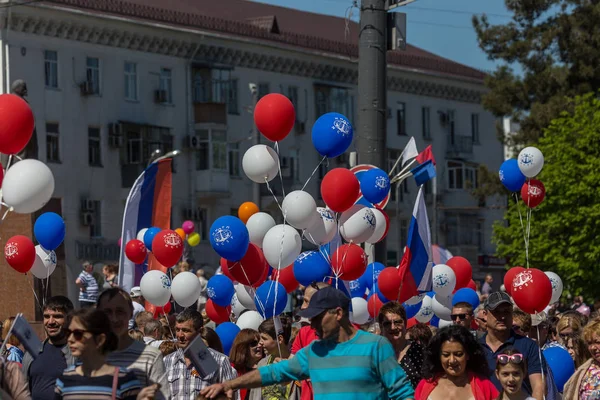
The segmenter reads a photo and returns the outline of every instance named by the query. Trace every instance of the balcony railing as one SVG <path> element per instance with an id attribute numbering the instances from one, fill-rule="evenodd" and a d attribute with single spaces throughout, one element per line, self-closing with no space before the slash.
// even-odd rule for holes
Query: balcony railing
<path id="1" fill-rule="evenodd" d="M 226 125 L 227 121 L 227 106 L 229 97 L 230 81 L 226 80 L 202 79 L 195 79 L 193 85 L 194 119 L 195 123 L 214 123 Z"/>
<path id="2" fill-rule="evenodd" d="M 457 135 L 452 136 L 448 136 L 447 141 L 447 153 L 454 156 L 459 155 L 469 155 L 473 153 L 473 141 L 471 136 Z"/>

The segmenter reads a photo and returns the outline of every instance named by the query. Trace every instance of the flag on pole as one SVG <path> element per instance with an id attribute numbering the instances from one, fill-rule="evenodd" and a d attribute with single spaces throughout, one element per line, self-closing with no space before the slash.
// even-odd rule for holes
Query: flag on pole
<path id="1" fill-rule="evenodd" d="M 418 161 L 421 165 L 422 164 L 430 160 L 431 160 L 435 167 L 436 163 L 433 153 L 432 149 L 432 145 L 429 145 L 423 152 L 419 153 L 416 157 L 417 163 Z"/>
<path id="2" fill-rule="evenodd" d="M 158 269 L 166 273 L 166 268 L 159 263 L 152 254 L 149 254 L 147 269 L 145 265 L 141 264 L 136 265 L 125 256 L 125 247 L 129 240 L 135 239 L 141 229 L 155 226 L 162 229 L 169 229 L 171 216 L 172 170 L 172 158 L 165 158 L 149 165 L 136 180 L 131 189 L 125 205 L 122 228 L 122 242 L 120 255 L 119 284 L 128 293 L 132 287 L 138 286 L 142 276 L 146 270 Z"/>
<path id="3" fill-rule="evenodd" d="M 416 167 L 409 172 L 414 176 L 415 180 L 417 186 L 421 186 L 431 179 L 436 177 L 436 170 L 432 160 L 427 160 L 422 164 Z"/>
<path id="4" fill-rule="evenodd" d="M 403 150 L 401 154 L 401 167 L 405 165 L 408 161 L 418 156 L 419 154 L 416 145 L 414 137 L 411 137 L 409 141 Z"/>
<path id="5" fill-rule="evenodd" d="M 399 272 L 402 283 L 402 297 L 399 301 L 404 301 L 420 292 L 429 291 L 432 287 L 432 276 L 431 278 L 433 264 L 432 259 L 431 240 L 431 236 L 428 216 L 424 198 L 423 188 L 421 187 L 418 193 L 409 228 L 407 243 L 399 268 Z"/>

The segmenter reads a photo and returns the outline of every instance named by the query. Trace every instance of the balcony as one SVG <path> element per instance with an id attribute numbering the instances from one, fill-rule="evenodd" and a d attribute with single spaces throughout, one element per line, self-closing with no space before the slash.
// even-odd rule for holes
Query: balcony
<path id="1" fill-rule="evenodd" d="M 225 198 L 230 196 L 230 178 L 227 170 L 222 171 L 212 169 L 214 170 L 204 170 L 196 171 L 196 192 L 199 199 L 206 200 Z"/>
<path id="2" fill-rule="evenodd" d="M 457 135 L 452 136 L 447 136 L 447 157 L 452 158 L 458 158 L 471 156 L 473 153 L 473 141 L 471 136 Z"/>
<path id="3" fill-rule="evenodd" d="M 227 124 L 227 106 L 230 88 L 230 80 L 214 79 L 208 79 L 197 76 L 194 80 L 193 85 L 193 104 L 194 120 L 196 124 L 205 123 L 211 123 L 225 125 Z"/>

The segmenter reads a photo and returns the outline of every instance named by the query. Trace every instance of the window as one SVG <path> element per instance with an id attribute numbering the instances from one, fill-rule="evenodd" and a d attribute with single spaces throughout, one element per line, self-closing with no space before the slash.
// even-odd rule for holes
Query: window
<path id="1" fill-rule="evenodd" d="M 470 189 L 477 188 L 478 184 L 478 168 L 476 165 L 472 165 L 457 161 L 447 161 L 448 177 L 448 189 L 453 190 Z"/>
<path id="2" fill-rule="evenodd" d="M 345 116 L 353 123 L 354 117 L 354 98 L 351 93 L 350 89 L 338 87 L 321 85 L 315 85 L 315 92 L 316 116 L 317 118 L 326 113 L 331 112 L 337 112 Z"/>
<path id="3" fill-rule="evenodd" d="M 124 67 L 124 80 L 125 78 L 124 86 L 124 95 L 126 100 L 137 101 L 138 99 L 138 87 L 137 68 L 137 64 L 132 62 L 125 62 Z"/>
<path id="4" fill-rule="evenodd" d="M 456 132 L 455 115 L 455 111 L 453 110 L 448 110 L 447 117 L 448 115 L 448 132 L 451 138 L 451 144 L 455 144 L 454 141 L 455 136 Z"/>
<path id="5" fill-rule="evenodd" d="M 266 95 L 270 93 L 270 90 L 269 83 L 259 83 L 258 86 L 258 98 L 259 100 Z"/>
<path id="6" fill-rule="evenodd" d="M 226 138 L 226 131 L 224 130 L 210 129 L 212 130 L 202 129 L 195 132 L 200 138 L 200 149 L 196 151 L 196 170 L 204 170 L 213 169 L 225 171 L 228 169 L 228 165 L 227 161 L 228 157 L 228 146 Z M 238 172 L 239 170 L 239 160 L 238 162 Z"/>
<path id="7" fill-rule="evenodd" d="M 200 236 L 204 238 L 208 236 L 208 212 L 206 208 L 199 208 L 199 216 L 200 214 L 199 223 L 199 230 Z"/>
<path id="8" fill-rule="evenodd" d="M 90 225 L 90 238 L 102 238 L 101 221 L 101 201 L 94 201 L 94 209 L 92 210 L 93 218 L 92 222 Z"/>
<path id="9" fill-rule="evenodd" d="M 402 102 L 398 102 L 397 115 L 397 134 L 400 135 L 406 135 L 406 104 Z"/>
<path id="10" fill-rule="evenodd" d="M 100 78 L 100 62 L 99 58 L 87 57 L 86 62 L 86 77 L 87 81 L 90 85 L 91 90 L 91 94 L 98 95 L 100 94 L 100 89 L 101 85 Z"/>
<path id="11" fill-rule="evenodd" d="M 288 97 L 292 103 L 296 111 L 296 115 L 298 115 L 298 87 L 296 86 L 289 86 L 288 89 Z"/>
<path id="12" fill-rule="evenodd" d="M 391 266 L 395 266 L 399 265 L 398 254 L 398 252 L 396 251 L 387 251 L 387 256 L 386 265 Z"/>
<path id="13" fill-rule="evenodd" d="M 88 162 L 90 166 L 95 166 L 102 167 L 101 152 L 101 147 L 100 128 L 94 127 L 88 127 Z"/>
<path id="14" fill-rule="evenodd" d="M 136 132 L 132 131 L 127 133 L 127 157 L 126 164 L 142 164 L 144 159 L 143 154 L 143 141 L 141 132 Z"/>
<path id="15" fill-rule="evenodd" d="M 230 176 L 235 177 L 240 177 L 240 158 L 239 143 L 233 143 L 229 145 L 229 172 Z"/>
<path id="16" fill-rule="evenodd" d="M 48 88 L 58 88 L 58 56 L 56 51 L 44 50 L 45 70 L 45 86 Z"/>
<path id="17" fill-rule="evenodd" d="M 160 83 L 159 90 L 166 92 L 165 102 L 164 103 L 168 104 L 172 104 L 173 100 L 172 93 L 172 73 L 171 69 L 165 68 L 161 68 L 160 73 Z"/>
<path id="18" fill-rule="evenodd" d="M 483 222 L 476 214 L 456 213 L 452 213 L 448 212 L 445 217 L 445 223 L 447 227 L 446 244 L 448 246 L 460 246 L 464 245 L 477 246 L 478 249 L 483 249 L 484 242 L 482 226 L 483 228 Z"/>
<path id="19" fill-rule="evenodd" d="M 46 152 L 47 162 L 55 162 L 59 163 L 60 161 L 59 131 L 59 123 L 46 123 Z"/>
<path id="20" fill-rule="evenodd" d="M 472 140 L 474 144 L 479 144 L 479 114 L 475 113 L 471 114 L 471 134 Z"/>
<path id="21" fill-rule="evenodd" d="M 239 101 L 238 96 L 239 82 L 237 78 L 231 80 L 229 84 L 229 93 L 228 98 L 227 109 L 229 114 L 240 114 L 239 107 Z"/>
<path id="22" fill-rule="evenodd" d="M 428 107 L 422 107 L 422 134 L 424 139 L 427 140 L 431 140 L 431 136 L 430 115 L 430 108 Z"/>

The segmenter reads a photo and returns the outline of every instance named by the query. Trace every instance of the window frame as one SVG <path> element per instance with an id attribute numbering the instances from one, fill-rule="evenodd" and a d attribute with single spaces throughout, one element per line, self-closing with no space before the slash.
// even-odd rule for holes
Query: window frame
<path id="1" fill-rule="evenodd" d="M 139 101 L 139 81 L 137 68 L 138 64 L 136 62 L 126 61 L 124 63 L 124 80 L 125 84 L 124 91 L 124 96 L 125 100 L 135 102 Z M 131 90 L 131 84 L 133 81 L 134 91 L 133 96 L 129 93 Z M 133 72 L 127 70 L 127 66 L 133 66 L 134 70 Z"/>
<path id="2" fill-rule="evenodd" d="M 59 79 L 58 56 L 58 51 L 54 50 L 49 50 L 45 49 L 44 52 L 44 72 L 45 88 L 50 89 L 59 89 Z M 57 59 L 53 60 L 49 59 L 48 56 L 49 53 L 54 53 Z M 50 74 L 55 76 L 52 77 L 55 78 L 55 85 L 53 85 L 49 82 L 50 78 Z M 53 65 L 54 67 L 51 71 L 50 67 Z M 54 72 L 53 74 L 50 72 Z"/>
<path id="3" fill-rule="evenodd" d="M 86 81 L 91 84 L 91 88 L 92 92 L 89 94 L 100 96 L 102 91 L 102 73 L 101 75 L 102 68 L 101 61 L 99 57 L 94 57 L 86 56 Z M 90 66 L 90 60 L 97 60 L 97 66 Z M 97 83 L 94 79 L 95 76 L 94 71 L 96 71 L 97 75 Z"/>
<path id="4" fill-rule="evenodd" d="M 46 132 L 46 162 L 51 163 L 61 163 L 60 134 L 60 124 L 57 122 L 46 122 L 45 126 Z M 50 131 L 48 127 L 54 125 L 56 126 L 56 131 Z M 55 149 L 55 157 L 51 157 L 51 153 L 54 153 Z M 56 148 L 52 150 L 53 143 L 55 144 Z M 53 139 L 52 141 L 49 139 Z"/>
<path id="5" fill-rule="evenodd" d="M 88 126 L 88 166 L 93 167 L 103 167 L 102 158 L 102 132 L 100 127 L 96 126 Z M 95 162 L 92 161 L 92 146 L 90 145 L 94 142 L 97 149 L 97 154 L 98 160 Z M 92 130 L 96 130 L 98 134 L 96 138 L 91 135 Z"/>
<path id="6" fill-rule="evenodd" d="M 432 140 L 431 133 L 431 108 L 428 106 L 423 106 L 421 110 L 422 136 L 424 140 Z"/>
<path id="7" fill-rule="evenodd" d="M 173 78 L 173 69 L 165 67 L 161 67 L 159 77 L 159 90 L 162 90 L 166 92 L 166 100 L 163 104 L 173 105 L 173 86 L 172 82 Z"/>
<path id="8" fill-rule="evenodd" d="M 404 102 L 397 102 L 396 118 L 397 126 L 397 135 L 400 136 L 405 136 L 407 135 L 407 131 L 406 126 L 407 126 L 406 115 L 406 103 Z"/>

